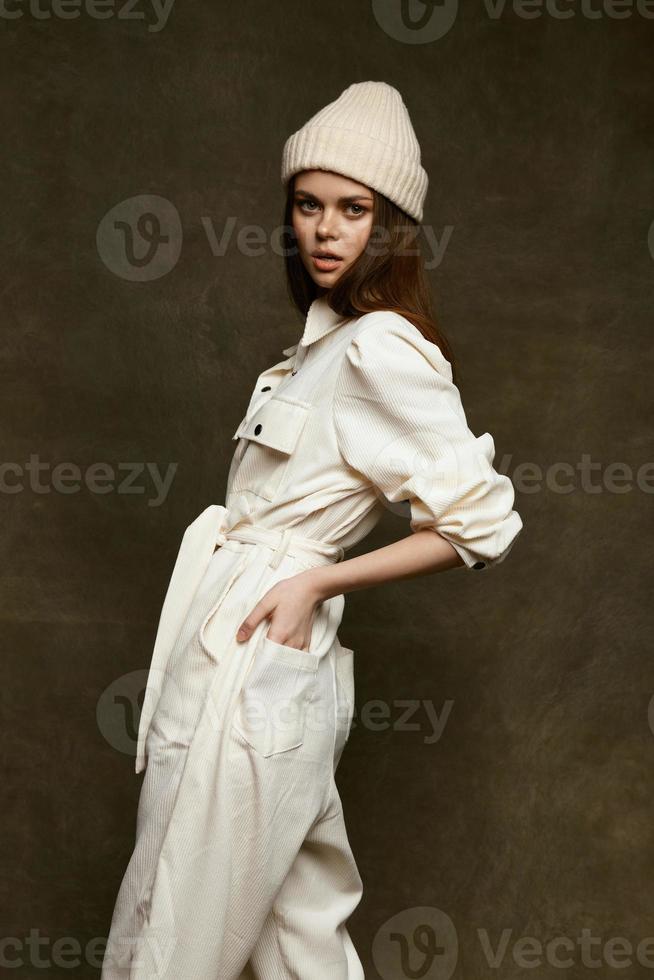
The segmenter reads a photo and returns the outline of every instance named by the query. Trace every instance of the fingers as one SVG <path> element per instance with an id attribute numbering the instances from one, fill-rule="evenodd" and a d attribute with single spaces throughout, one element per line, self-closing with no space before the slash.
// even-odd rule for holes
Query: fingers
<path id="1" fill-rule="evenodd" d="M 253 630 L 258 623 L 253 618 L 253 613 L 250 613 L 247 619 L 242 623 L 237 632 L 236 636 L 237 642 L 242 642 L 248 639 L 251 635 Z"/>
<path id="2" fill-rule="evenodd" d="M 268 617 L 271 611 L 267 604 L 261 601 L 253 608 L 246 618 L 241 624 L 236 635 L 237 642 L 243 642 L 249 639 L 257 625 L 264 619 Z"/>

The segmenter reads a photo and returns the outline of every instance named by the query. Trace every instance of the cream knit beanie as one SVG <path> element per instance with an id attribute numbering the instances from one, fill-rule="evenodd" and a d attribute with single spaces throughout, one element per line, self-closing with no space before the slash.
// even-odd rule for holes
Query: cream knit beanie
<path id="1" fill-rule="evenodd" d="M 420 148 L 407 110 L 397 89 L 382 81 L 367 81 L 352 84 L 334 101 L 324 107 L 286 141 L 283 151 L 281 178 L 284 186 L 295 172 L 317 169 L 333 171 L 365 184 L 384 195 L 417 221 L 422 222 L 424 200 L 429 179 L 420 162 Z"/>

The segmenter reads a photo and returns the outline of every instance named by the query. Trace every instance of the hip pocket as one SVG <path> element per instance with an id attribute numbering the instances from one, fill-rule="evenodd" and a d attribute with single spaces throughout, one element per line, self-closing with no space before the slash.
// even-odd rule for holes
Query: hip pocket
<path id="1" fill-rule="evenodd" d="M 320 658 L 310 652 L 281 644 L 262 634 L 253 655 L 253 659 L 246 675 L 233 718 L 232 724 L 241 736 L 261 755 L 266 757 L 300 747 L 304 741 L 307 705 L 313 697 Z"/>
<path id="2" fill-rule="evenodd" d="M 335 666 L 338 692 L 339 714 L 339 727 L 344 731 L 344 741 L 349 738 L 353 719 L 355 704 L 354 673 L 354 651 L 339 644 L 335 652 Z"/>

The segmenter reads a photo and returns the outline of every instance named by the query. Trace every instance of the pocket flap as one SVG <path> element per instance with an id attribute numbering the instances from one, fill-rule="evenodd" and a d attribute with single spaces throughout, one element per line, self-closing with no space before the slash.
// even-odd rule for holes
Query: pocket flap
<path id="1" fill-rule="evenodd" d="M 308 405 L 273 395 L 249 417 L 244 418 L 232 438 L 242 437 L 287 454 L 292 453 L 307 419 L 309 409 Z"/>

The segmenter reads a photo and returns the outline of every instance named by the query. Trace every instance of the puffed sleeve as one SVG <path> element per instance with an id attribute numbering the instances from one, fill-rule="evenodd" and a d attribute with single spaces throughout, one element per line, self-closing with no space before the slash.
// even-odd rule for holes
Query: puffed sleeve
<path id="1" fill-rule="evenodd" d="M 495 453 L 493 437 L 487 432 L 476 438 L 468 427 L 457 386 L 453 383 L 450 365 L 436 345 L 426 339 L 409 320 L 393 312 L 371 313 L 369 323 L 350 341 L 339 369 L 334 395 L 334 423 L 340 451 L 347 464 L 359 472 L 391 502 L 409 501 L 411 514 L 410 527 L 413 532 L 429 527 L 449 541 L 469 568 L 480 569 L 499 564 L 507 556 L 524 524 L 514 509 L 514 488 L 509 478 L 496 472 L 492 465 Z"/>

